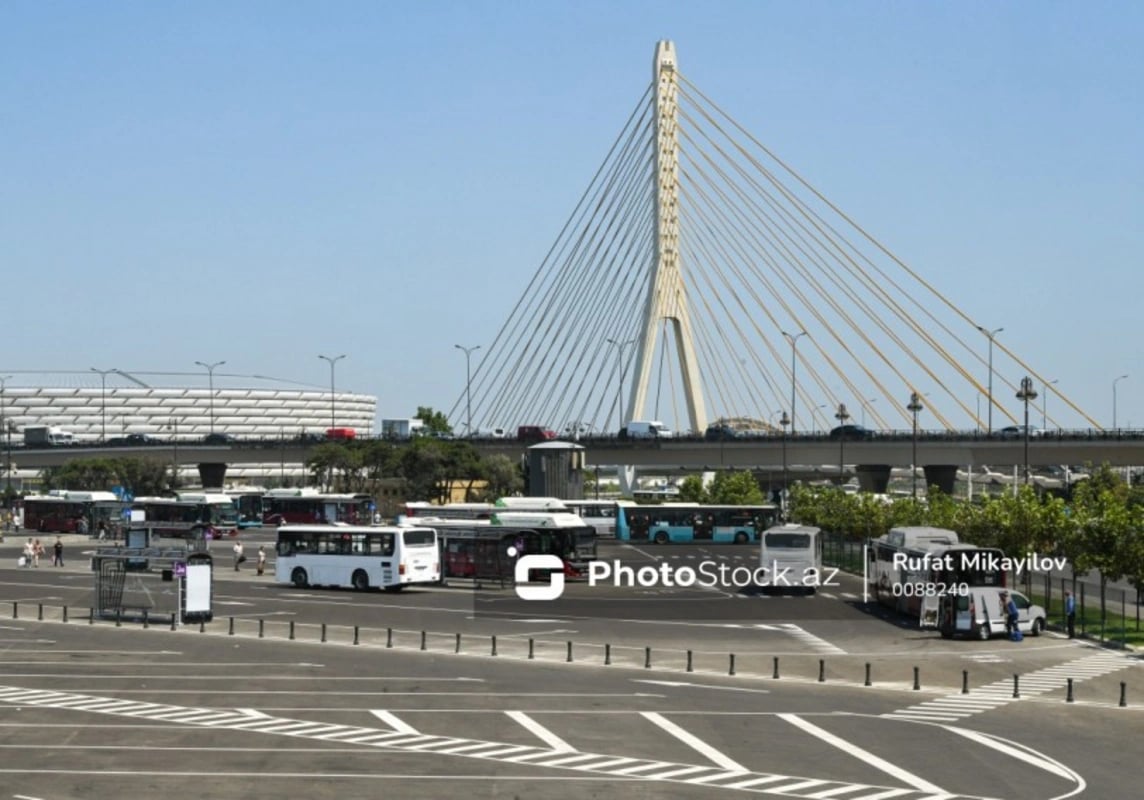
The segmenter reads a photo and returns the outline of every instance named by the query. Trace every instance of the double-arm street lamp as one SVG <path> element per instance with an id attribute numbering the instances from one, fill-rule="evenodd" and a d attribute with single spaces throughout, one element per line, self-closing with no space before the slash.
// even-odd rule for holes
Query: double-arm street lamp
<path id="1" fill-rule="evenodd" d="M 207 370 L 208 374 L 209 388 L 209 433 L 214 434 L 214 408 L 213 371 L 218 367 L 223 365 L 227 362 L 224 360 L 207 364 L 201 361 L 195 361 L 195 364 L 200 366 Z"/>
<path id="2" fill-rule="evenodd" d="M 1000 328 L 989 330 L 981 326 L 977 326 L 977 329 L 986 335 L 989 341 L 988 368 L 989 372 L 988 379 L 988 403 L 987 410 L 988 418 L 987 435 L 992 436 L 993 382 L 993 347 L 996 334 L 1003 332 L 1004 328 Z"/>
<path id="3" fill-rule="evenodd" d="M 624 350 L 627 346 L 635 344 L 636 340 L 632 339 L 622 341 L 610 338 L 606 338 L 606 344 L 617 347 L 617 362 L 619 381 L 617 392 L 617 413 L 619 420 L 618 432 L 622 435 L 624 431 L 623 410 L 622 399 L 624 379 L 625 375 L 623 355 Z"/>
<path id="4" fill-rule="evenodd" d="M 466 360 L 466 430 L 467 436 L 471 438 L 473 434 L 471 423 L 471 353 L 480 349 L 480 345 L 468 347 L 455 343 L 454 347 L 464 352 Z"/>
<path id="5" fill-rule="evenodd" d="M 778 424 L 782 427 L 782 455 L 783 477 L 783 486 L 781 494 L 780 510 L 785 522 L 786 516 L 786 499 L 789 487 L 789 480 L 787 458 L 787 427 L 791 421 L 784 410 Z"/>
<path id="6" fill-rule="evenodd" d="M 844 444 L 847 434 L 846 423 L 850 416 L 844 403 L 840 403 L 835 416 L 839 421 L 841 427 L 839 439 L 840 448 L 839 475 L 839 484 L 843 484 L 844 464 Z"/>
<path id="7" fill-rule="evenodd" d="M 345 358 L 345 354 L 339 355 L 335 357 L 330 357 L 319 354 L 319 358 L 328 362 L 330 366 L 331 404 L 331 428 L 336 428 L 335 399 L 335 366 L 338 361 Z"/>
<path id="8" fill-rule="evenodd" d="M 798 339 L 808 334 L 804 329 L 798 333 L 793 335 L 784 331 L 780 332 L 790 343 L 792 348 L 791 369 L 791 407 L 790 411 L 791 429 L 793 435 L 796 431 L 796 377 L 797 355 L 797 343 Z"/>
<path id="9" fill-rule="evenodd" d="M 1114 431 L 1117 429 L 1117 383 L 1121 380 L 1130 377 L 1126 374 L 1115 378 L 1112 385 L 1113 391 L 1113 406 L 1112 427 Z"/>
<path id="10" fill-rule="evenodd" d="M 90 370 L 100 375 L 101 381 L 101 443 L 106 443 L 106 375 L 118 372 L 116 368 L 103 370 L 91 367 Z"/>
<path id="11" fill-rule="evenodd" d="M 1016 394 L 1016 398 L 1024 402 L 1024 482 L 1027 486 L 1030 480 L 1028 451 L 1030 434 L 1029 427 L 1029 402 L 1036 399 L 1038 395 L 1033 387 L 1033 380 L 1027 376 L 1021 379 L 1021 388 Z"/>
<path id="12" fill-rule="evenodd" d="M 918 430 L 918 414 L 923 408 L 920 398 L 917 392 L 911 392 L 910 401 L 907 408 L 912 414 L 913 425 L 912 430 L 912 452 L 911 471 L 913 487 L 912 491 L 913 499 L 917 500 L 917 452 Z"/>

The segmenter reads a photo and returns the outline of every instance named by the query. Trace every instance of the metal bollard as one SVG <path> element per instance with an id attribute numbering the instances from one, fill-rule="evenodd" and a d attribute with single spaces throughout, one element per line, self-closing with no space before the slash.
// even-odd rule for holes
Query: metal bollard
<path id="1" fill-rule="evenodd" d="M 920 668 L 914 665 L 913 669 L 914 679 L 913 690 L 918 691 L 921 689 L 920 682 Z"/>
<path id="2" fill-rule="evenodd" d="M 37 619 L 40 621 L 43 621 L 43 605 L 41 602 L 38 606 L 38 615 Z"/>
<path id="3" fill-rule="evenodd" d="M 777 657 L 773 657 L 773 679 L 780 679 L 779 662 L 779 657 L 775 656 Z"/>
<path id="4" fill-rule="evenodd" d="M 735 663 L 735 654 L 731 653 L 729 656 L 729 670 L 728 675 L 733 676 L 736 674 Z"/>
<path id="5" fill-rule="evenodd" d="M 116 608 L 116 616 L 115 627 L 121 627 L 122 608 Z"/>
<path id="6" fill-rule="evenodd" d="M 360 631 L 359 626 L 355 625 L 353 629 L 353 645 L 360 645 Z"/>
<path id="7" fill-rule="evenodd" d="M 19 619 L 18 608 L 18 602 L 13 600 L 12 607 L 12 619 Z"/>
<path id="8" fill-rule="evenodd" d="M 228 617 L 228 635 L 233 636 L 235 632 L 235 621 L 233 617 Z"/>
<path id="9" fill-rule="evenodd" d="M 528 659 L 533 661 L 534 657 L 534 640 L 531 638 L 529 638 L 528 643 Z"/>
<path id="10" fill-rule="evenodd" d="M 426 631 L 422 630 L 420 633 L 420 650 L 425 651 L 427 648 L 427 636 Z"/>
<path id="11" fill-rule="evenodd" d="M 69 621 L 68 616 L 68 608 L 65 604 L 62 609 L 62 620 L 65 624 Z"/>
<path id="12" fill-rule="evenodd" d="M 611 665 L 611 647 L 610 643 L 605 643 L 605 652 L 604 665 Z"/>
<path id="13" fill-rule="evenodd" d="M 258 638 L 264 638 L 264 620 L 259 618 L 258 623 Z"/>
<path id="14" fill-rule="evenodd" d="M 494 634 L 491 638 L 491 656 L 497 656 L 497 642 L 496 637 Z"/>
<path id="15" fill-rule="evenodd" d="M 825 682 L 825 660 L 820 658 L 819 663 L 819 669 L 818 682 Z"/>
<path id="16" fill-rule="evenodd" d="M 327 626 L 326 622 L 321 624 L 320 639 L 320 643 L 327 643 Z"/>
<path id="17" fill-rule="evenodd" d="M 1126 694 L 1126 682 L 1121 681 L 1120 684 L 1120 692 L 1119 707 L 1127 707 Z"/>
<path id="18" fill-rule="evenodd" d="M 454 652 L 459 654 L 461 652 L 462 634 L 457 632 L 455 635 L 455 650 Z"/>
<path id="19" fill-rule="evenodd" d="M 865 675 L 864 686 L 869 687 L 872 685 L 871 678 L 871 665 L 868 661 L 865 665 Z"/>
<path id="20" fill-rule="evenodd" d="M 573 644 L 570 640 L 567 643 L 567 652 L 566 661 L 569 663 L 573 662 Z"/>
<path id="21" fill-rule="evenodd" d="M 177 630 L 177 612 L 172 612 L 171 617 L 170 626 L 170 630 L 173 631 Z"/>
<path id="22" fill-rule="evenodd" d="M 1066 703 L 1074 703 L 1074 682 L 1073 678 L 1067 678 L 1067 688 Z"/>
<path id="23" fill-rule="evenodd" d="M 205 633 L 205 619 L 200 619 L 200 628 L 199 632 L 201 633 Z"/>
<path id="24" fill-rule="evenodd" d="M 693 672 L 693 654 L 691 650 L 686 651 L 686 672 Z"/>
<path id="25" fill-rule="evenodd" d="M 1019 690 L 1019 678 L 1018 674 L 1013 674 L 1013 690 L 1012 697 L 1016 699 L 1020 697 Z"/>
<path id="26" fill-rule="evenodd" d="M 386 648 L 393 648 L 393 632 L 392 628 L 387 628 Z"/>
<path id="27" fill-rule="evenodd" d="M 289 632 L 288 636 L 289 640 L 295 640 L 295 621 L 291 620 L 289 623 Z"/>
<path id="28" fill-rule="evenodd" d="M 649 646 L 645 648 L 645 662 L 644 667 L 650 669 L 652 664 L 651 648 Z"/>
<path id="29" fill-rule="evenodd" d="M 969 694 L 969 681 L 968 670 L 963 670 L 962 694 Z"/>
<path id="30" fill-rule="evenodd" d="M 149 626 L 149 613 L 147 609 L 143 609 L 143 628 L 148 630 Z"/>
<path id="31" fill-rule="evenodd" d="M 94 608 L 89 608 L 89 625 L 94 624 L 94 619 L 95 615 L 94 612 Z"/>

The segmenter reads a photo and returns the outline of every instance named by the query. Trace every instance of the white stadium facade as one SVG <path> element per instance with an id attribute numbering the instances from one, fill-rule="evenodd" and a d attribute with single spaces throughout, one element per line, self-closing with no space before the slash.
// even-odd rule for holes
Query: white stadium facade
<path id="1" fill-rule="evenodd" d="M 84 376 L 89 384 L 94 376 L 97 385 L 71 387 L 32 385 L 24 376 L 0 376 L 0 413 L 6 433 L 17 448 L 24 443 L 23 431 L 29 427 L 49 427 L 72 433 L 76 444 L 93 443 L 141 433 L 172 444 L 199 442 L 212 431 L 245 440 L 289 440 L 304 435 L 324 436 L 331 427 L 354 429 L 357 435 L 372 435 L 376 423 L 377 397 L 370 395 L 317 389 L 275 388 L 235 388 L 231 386 L 166 387 L 112 385 L 114 379 L 142 384 L 143 373 L 118 373 L 106 376 L 102 386 L 98 375 Z M 268 478 L 297 480 L 303 476 L 302 464 L 233 465 L 227 472 L 228 481 Z M 35 476 L 20 470 L 18 450 L 13 456 L 13 477 L 33 481 Z M 193 465 L 181 465 L 180 476 L 191 483 L 197 476 Z"/>

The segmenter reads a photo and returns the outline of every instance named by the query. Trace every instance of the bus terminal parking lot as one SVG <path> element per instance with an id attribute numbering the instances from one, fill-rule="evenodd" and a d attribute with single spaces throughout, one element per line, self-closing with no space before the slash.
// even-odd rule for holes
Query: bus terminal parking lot
<path id="1" fill-rule="evenodd" d="M 196 795 L 219 798 L 299 796 L 300 780 L 312 797 L 436 797 L 461 793 L 474 797 L 665 797 L 714 797 L 747 791 L 783 797 L 924 800 L 989 797 L 1022 800 L 1063 797 L 1084 786 L 1083 797 L 1135 798 L 1133 766 L 1120 756 L 1124 740 L 1139 731 L 1141 706 L 1120 709 L 1093 703 L 1067 705 L 1058 697 L 1030 694 L 1018 700 L 978 690 L 958 709 L 940 694 L 889 688 L 696 675 L 665 682 L 639 668 L 568 665 L 390 650 L 378 646 L 260 640 L 164 629 L 42 622 L 21 618 L 0 623 L 0 771 L 12 796 L 118 798 L 184 791 L 193 779 Z M 1093 682 L 1109 683 L 1136 671 L 1123 656 L 1079 647 L 1072 655 L 1092 661 L 1115 660 Z M 929 719 L 917 709 L 929 702 Z"/>

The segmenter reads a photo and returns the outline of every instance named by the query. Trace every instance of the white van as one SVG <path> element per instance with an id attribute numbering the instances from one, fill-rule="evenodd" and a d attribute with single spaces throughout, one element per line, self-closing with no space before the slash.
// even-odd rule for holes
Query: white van
<path id="1" fill-rule="evenodd" d="M 994 587 L 971 587 L 966 594 L 950 594 L 941 596 L 938 607 L 938 628 L 943 638 L 952 638 L 957 635 L 969 636 L 987 640 L 994 635 L 1006 633 L 1007 615 L 1001 593 L 1008 592 L 1015 602 L 1019 611 L 1018 626 L 1023 633 L 1038 637 L 1045 628 L 1047 615 L 1044 608 L 1031 602 L 1029 598 L 1019 591 Z"/>
<path id="2" fill-rule="evenodd" d="M 626 431 L 628 438 L 638 439 L 657 438 L 671 438 L 674 434 L 665 424 L 659 421 L 632 421 L 627 424 Z"/>

